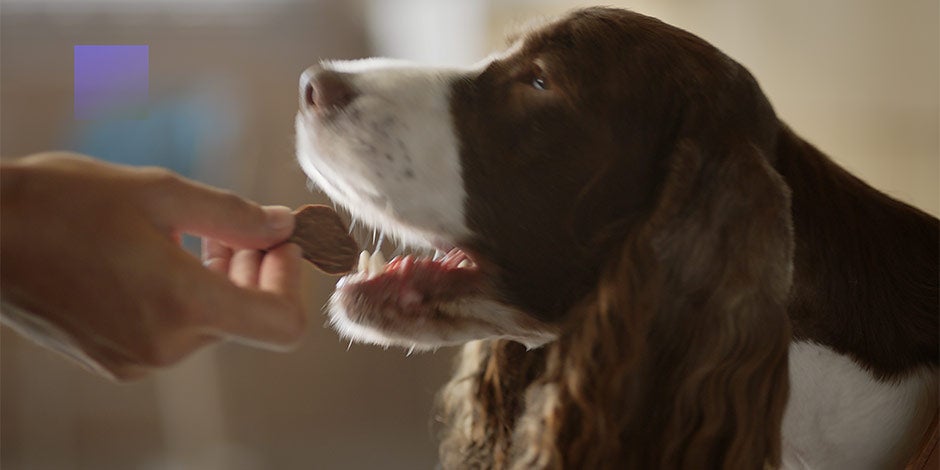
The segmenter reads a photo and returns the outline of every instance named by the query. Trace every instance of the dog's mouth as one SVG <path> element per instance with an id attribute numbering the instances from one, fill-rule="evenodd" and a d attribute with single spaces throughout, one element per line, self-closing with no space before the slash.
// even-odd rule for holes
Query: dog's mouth
<path id="1" fill-rule="evenodd" d="M 507 300 L 507 290 L 502 287 L 503 267 L 487 253 L 485 241 L 469 227 L 463 210 L 466 196 L 460 165 L 459 142 L 447 113 L 450 82 L 465 76 L 464 72 L 431 72 L 419 75 L 414 69 L 379 66 L 372 64 L 345 64 L 344 79 L 358 83 L 358 98 L 345 103 L 333 103 L 344 111 L 329 118 L 322 112 L 300 111 L 296 120 L 299 161 L 309 177 L 357 222 L 372 230 L 390 235 L 403 249 L 415 247 L 414 252 L 385 261 L 379 248 L 361 254 L 357 270 L 339 280 L 328 304 L 329 323 L 342 336 L 358 342 L 423 350 L 497 337 L 519 341 L 533 348 L 557 337 L 557 329 L 534 318 Z M 305 82 L 300 105 L 309 108 L 324 104 L 305 95 Z M 322 95 L 328 99 L 334 86 L 320 81 Z"/>
<path id="2" fill-rule="evenodd" d="M 394 217 L 362 217 L 376 212 L 373 207 L 362 205 L 348 208 L 352 217 L 383 233 L 390 233 L 403 250 L 413 246 L 414 253 L 395 257 L 386 262 L 380 249 L 384 236 L 380 236 L 376 249 L 361 253 L 356 271 L 345 276 L 338 281 L 328 307 L 329 323 L 343 337 L 356 341 L 384 346 L 401 346 L 413 351 L 431 350 L 444 346 L 458 345 L 478 339 L 501 338 L 517 341 L 529 347 L 537 347 L 557 338 L 558 327 L 538 320 L 507 301 L 500 285 L 501 267 L 490 258 L 472 235 L 459 235 L 406 223 Z"/>
<path id="3" fill-rule="evenodd" d="M 361 252 L 357 271 L 340 278 L 330 302 L 330 325 L 344 337 L 357 341 L 385 346 L 395 345 L 406 347 L 411 351 L 432 349 L 490 337 L 502 337 L 517 340 L 533 348 L 554 338 L 554 331 L 498 300 L 492 279 L 494 268 L 484 259 L 461 248 L 440 244 L 433 255 L 411 254 L 397 256 L 386 262 L 380 250 Z"/>
<path id="4" fill-rule="evenodd" d="M 340 279 L 336 286 L 337 291 L 343 294 L 356 296 L 357 303 L 385 309 L 392 308 L 402 311 L 420 310 L 473 295 L 482 293 L 484 276 L 480 268 L 467 253 L 458 248 L 452 248 L 448 252 L 438 251 L 432 256 L 409 254 L 395 257 L 386 262 L 380 250 L 373 253 L 364 250 L 360 255 L 357 271 Z"/>

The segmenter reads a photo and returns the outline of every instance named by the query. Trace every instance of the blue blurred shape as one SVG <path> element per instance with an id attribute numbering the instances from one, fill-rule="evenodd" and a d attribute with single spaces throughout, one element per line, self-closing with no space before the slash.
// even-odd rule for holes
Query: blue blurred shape
<path id="1" fill-rule="evenodd" d="M 219 158 L 218 152 L 235 137 L 236 119 L 230 109 L 217 105 L 220 101 L 216 93 L 194 92 L 168 99 L 152 104 L 146 118 L 137 120 L 116 118 L 87 121 L 75 127 L 66 148 L 112 162 L 137 166 L 152 165 L 164 167 L 191 178 L 205 179 L 199 170 L 207 166 L 207 161 Z"/>

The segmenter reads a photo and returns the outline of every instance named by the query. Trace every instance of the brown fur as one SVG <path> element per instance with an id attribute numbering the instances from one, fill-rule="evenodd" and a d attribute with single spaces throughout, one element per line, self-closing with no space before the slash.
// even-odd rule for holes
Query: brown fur
<path id="1" fill-rule="evenodd" d="M 457 373 L 441 394 L 438 419 L 442 424 L 441 460 L 444 468 L 759 468 L 780 464 L 780 423 L 788 394 L 787 352 L 792 328 L 797 338 L 814 340 L 849 354 L 887 378 L 937 363 L 937 221 L 890 199 L 844 173 L 778 121 L 755 81 L 743 68 L 700 39 L 650 18 L 620 10 L 598 8 L 578 11 L 525 37 L 521 51 L 493 64 L 476 79 L 455 86 L 452 109 L 459 136 L 468 199 L 467 218 L 478 237 L 465 243 L 473 257 L 497 273 L 505 299 L 544 321 L 563 324 L 559 340 L 531 352 L 514 342 L 490 340 L 465 345 Z M 846 259 L 854 260 L 852 273 L 866 273 L 871 279 L 842 279 L 840 270 L 820 268 L 822 262 L 836 267 Z M 533 94 L 527 85 L 534 74 L 546 74 L 550 93 Z M 881 261 L 895 257 L 886 267 L 902 274 L 891 284 L 877 274 Z M 873 287 L 869 297 L 840 306 L 857 288 Z M 878 225 L 855 240 L 846 231 L 862 229 L 867 219 Z M 882 306 L 898 315 L 869 319 Z M 908 241 L 883 253 L 882 244 Z"/>

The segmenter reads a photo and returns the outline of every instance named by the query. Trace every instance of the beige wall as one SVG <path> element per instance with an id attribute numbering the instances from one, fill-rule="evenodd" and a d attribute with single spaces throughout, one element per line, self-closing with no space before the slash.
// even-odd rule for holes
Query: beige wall
<path id="1" fill-rule="evenodd" d="M 412 469 L 433 467 L 435 447 L 430 430 L 432 394 L 447 376 L 452 350 L 406 358 L 403 352 L 342 343 L 323 323 L 319 312 L 334 279 L 311 272 L 310 290 L 316 302 L 310 334 L 297 351 L 283 356 L 229 344 L 201 354 L 173 370 L 137 384 L 118 387 L 94 377 L 5 330 L 0 335 L 0 466 L 5 469 L 242 468 Z M 319 1 L 297 6 L 271 6 L 247 20 L 234 14 L 227 20 L 165 15 L 123 16 L 115 11 L 74 16 L 54 10 L 20 15 L 3 5 L 0 22 L 0 155 L 18 155 L 60 146 L 71 125 L 71 48 L 72 44 L 143 43 L 151 44 L 151 94 L 167 97 L 179 95 L 196 80 L 226 88 L 241 127 L 230 145 L 207 150 L 220 166 L 204 168 L 201 175 L 264 203 L 298 205 L 323 198 L 306 190 L 305 180 L 292 159 L 292 118 L 296 105 L 296 81 L 300 70 L 320 57 L 355 57 L 369 54 L 358 3 Z M 938 209 L 938 10 L 937 1 L 836 0 L 823 2 L 645 0 L 613 3 L 654 15 L 708 39 L 751 69 L 784 119 L 804 136 L 878 188 L 937 215 Z M 484 1 L 489 45 L 468 45 L 483 50 L 498 47 L 503 30 L 527 17 L 564 11 L 576 2 Z"/>
<path id="2" fill-rule="evenodd" d="M 502 31 L 538 14 L 555 14 L 598 3 L 627 8 L 662 19 L 704 38 L 747 67 L 754 74 L 780 115 L 794 130 L 852 172 L 880 190 L 937 216 L 940 212 L 938 181 L 940 174 L 940 34 L 938 24 L 940 5 L 936 0 L 908 0 L 895 2 L 879 0 L 778 1 L 758 0 L 644 0 L 600 2 L 532 1 L 494 2 L 490 47 L 500 47 Z"/>

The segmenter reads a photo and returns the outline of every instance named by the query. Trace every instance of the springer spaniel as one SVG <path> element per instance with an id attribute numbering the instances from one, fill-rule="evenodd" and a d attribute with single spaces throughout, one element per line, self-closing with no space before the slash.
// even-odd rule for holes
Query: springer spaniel
<path id="1" fill-rule="evenodd" d="M 358 272 L 340 279 L 329 306 L 330 321 L 341 335 L 357 341 L 423 350 L 465 343 L 455 376 L 441 393 L 438 418 L 443 426 L 440 456 L 444 468 L 694 468 L 758 469 L 768 467 L 834 469 L 898 468 L 912 455 L 937 408 L 938 338 L 938 219 L 880 193 L 845 171 L 782 123 L 748 71 L 701 39 L 649 17 L 622 10 L 593 8 L 578 11 L 516 39 L 508 51 L 462 69 L 429 68 L 385 59 L 320 63 L 302 74 L 296 127 L 299 161 L 311 180 L 362 223 L 386 233 L 419 252 L 385 262 L 380 252 L 363 254 Z"/>

